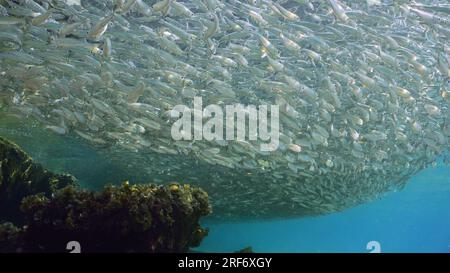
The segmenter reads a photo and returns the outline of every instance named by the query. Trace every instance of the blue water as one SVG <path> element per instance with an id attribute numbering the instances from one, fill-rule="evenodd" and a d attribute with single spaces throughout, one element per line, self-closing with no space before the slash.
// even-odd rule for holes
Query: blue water
<path id="1" fill-rule="evenodd" d="M 210 229 L 210 233 L 197 250 L 209 252 L 233 252 L 248 246 L 252 246 L 255 252 L 369 252 L 366 248 L 368 241 L 379 241 L 381 248 L 381 252 L 443 252 L 450 253 L 450 166 L 440 166 L 435 168 L 422 171 L 410 180 L 408 184 L 403 190 L 389 193 L 381 199 L 349 209 L 343 212 L 323 216 L 294 219 L 259 222 L 237 223 L 205 223 Z"/>

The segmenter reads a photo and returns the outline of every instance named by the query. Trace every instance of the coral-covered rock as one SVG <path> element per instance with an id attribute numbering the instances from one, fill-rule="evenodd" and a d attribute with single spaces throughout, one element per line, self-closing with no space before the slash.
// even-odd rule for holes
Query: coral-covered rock
<path id="1" fill-rule="evenodd" d="M 173 186 L 158 186 L 150 184 L 142 185 L 131 185 L 124 183 L 121 187 L 107 186 L 103 191 L 96 193 L 69 186 L 57 191 L 50 197 L 40 194 L 29 196 L 23 199 L 21 208 L 26 217 L 26 226 L 21 230 L 9 225 L 0 229 L 0 251 L 9 251 L 15 246 L 18 250 L 26 252 L 58 252 L 65 251 L 66 244 L 70 241 L 78 241 L 83 252 L 185 252 L 191 247 L 196 247 L 207 234 L 207 229 L 200 228 L 199 219 L 211 212 L 207 194 L 200 189 L 186 185 L 177 185 L 176 191 Z M 14 240 L 8 244 L 7 239 Z"/>

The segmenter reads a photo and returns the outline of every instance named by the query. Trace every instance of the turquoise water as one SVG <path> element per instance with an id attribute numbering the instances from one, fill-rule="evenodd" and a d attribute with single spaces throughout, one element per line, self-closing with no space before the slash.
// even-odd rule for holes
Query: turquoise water
<path id="1" fill-rule="evenodd" d="M 403 190 L 390 193 L 378 200 L 349 209 L 343 212 L 323 216 L 295 219 L 245 223 L 205 223 L 210 229 L 210 233 L 198 250 L 209 252 L 232 252 L 252 245 L 254 252 L 369 252 L 366 248 L 368 241 L 378 241 L 381 246 L 381 252 L 443 252 L 450 253 L 450 166 L 439 166 L 432 169 L 425 170 L 414 176 Z"/>

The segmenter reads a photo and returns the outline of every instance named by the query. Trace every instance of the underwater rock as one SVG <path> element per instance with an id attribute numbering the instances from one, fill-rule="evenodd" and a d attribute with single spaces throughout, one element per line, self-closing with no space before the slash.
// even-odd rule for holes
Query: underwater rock
<path id="1" fill-rule="evenodd" d="M 55 174 L 45 169 L 40 165 L 33 162 L 31 158 L 16 145 L 3 138 L 0 137 L 0 219 L 16 222 L 22 220 L 19 209 L 21 200 L 26 196 L 39 193 L 43 193 L 46 196 L 50 196 L 55 190 L 65 186 L 74 184 L 75 180 L 73 176 L 66 174 Z"/>
<path id="2" fill-rule="evenodd" d="M 22 230 L 13 224 L 9 222 L 1 224 L 0 225 L 0 252 L 7 253 L 15 252 L 20 251 L 22 244 L 23 244 L 22 239 Z"/>
<path id="3" fill-rule="evenodd" d="M 67 243 L 71 241 L 79 241 L 83 252 L 185 252 L 190 247 L 198 246 L 209 230 L 201 228 L 198 222 L 200 217 L 208 215 L 211 211 L 207 193 L 200 188 L 174 183 L 164 186 L 158 186 L 153 184 L 131 185 L 126 181 L 121 187 L 107 186 L 99 193 L 80 189 L 75 186 L 75 178 L 69 174 L 58 175 L 45 170 L 41 165 L 34 163 L 32 159 L 16 145 L 0 137 L 0 222 L 5 222 L 0 225 L 0 252 L 65 252 Z"/>
<path id="4" fill-rule="evenodd" d="M 247 247 L 246 247 L 240 250 L 235 252 L 236 253 L 256 253 L 252 250 L 254 249 L 250 246 L 249 246 Z"/>
<path id="5" fill-rule="evenodd" d="M 201 228 L 198 222 L 200 218 L 211 212 L 206 192 L 198 188 L 187 185 L 173 184 L 169 186 L 157 186 L 152 184 L 138 185 L 131 185 L 126 181 L 121 187 L 110 186 L 105 187 L 103 191 L 95 193 L 85 190 L 80 190 L 72 186 L 68 186 L 55 192 L 51 198 L 41 194 L 24 197 L 21 208 L 26 217 L 26 224 L 22 230 L 9 224 L 0 225 L 0 252 L 20 251 L 25 252 L 65 252 L 67 242 L 75 241 L 80 244 L 82 252 L 185 252 L 191 247 L 196 247 L 207 234 L 209 230 Z"/>

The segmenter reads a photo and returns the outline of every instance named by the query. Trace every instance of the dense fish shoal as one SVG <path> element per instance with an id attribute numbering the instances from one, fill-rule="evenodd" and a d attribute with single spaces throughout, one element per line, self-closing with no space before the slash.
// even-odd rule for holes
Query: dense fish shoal
<path id="1" fill-rule="evenodd" d="M 329 213 L 370 201 L 389 191 L 402 188 L 413 174 L 436 163 L 437 157 L 448 154 L 450 143 L 450 44 L 450 6 L 447 1 L 396 1 L 370 0 L 364 1 L 266 0 L 230 1 L 208 0 L 175 1 L 121 0 L 58 1 L 42 0 L 0 0 L 0 132 L 27 138 L 46 148 L 54 137 L 71 144 L 75 141 L 85 144 L 102 158 L 143 182 L 151 178 L 157 183 L 183 182 L 201 186 L 211 197 L 215 217 L 224 219 L 285 217 Z M 201 97 L 204 105 L 279 105 L 279 148 L 273 152 L 260 151 L 261 140 L 195 140 L 175 141 L 170 133 L 174 120 L 170 113 L 177 104 L 192 107 L 195 97 Z M 49 137 L 24 136 L 27 129 L 44 131 Z M 71 153 L 71 145 L 67 145 L 67 156 Z M 83 154 L 77 156 L 82 163 Z"/>

